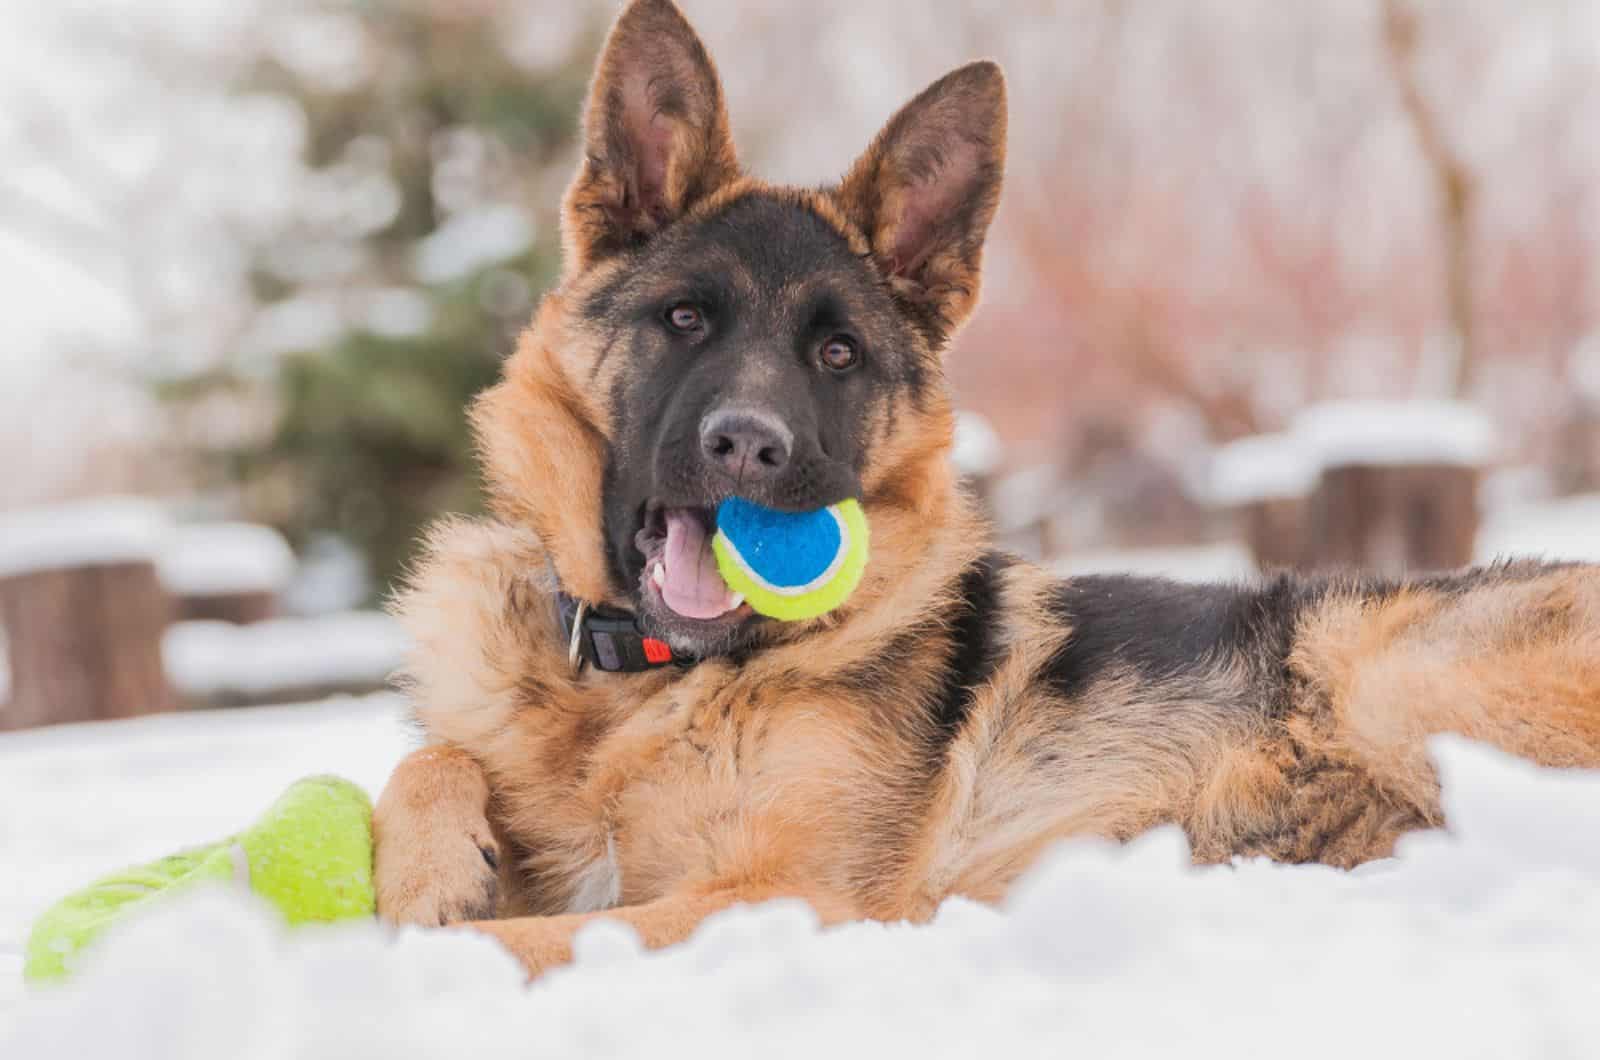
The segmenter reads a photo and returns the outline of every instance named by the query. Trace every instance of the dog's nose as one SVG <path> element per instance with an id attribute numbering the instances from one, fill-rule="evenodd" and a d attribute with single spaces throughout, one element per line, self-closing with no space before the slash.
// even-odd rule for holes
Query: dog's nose
<path id="1" fill-rule="evenodd" d="M 737 481 L 749 483 L 767 479 L 779 473 L 789 462 L 793 446 L 793 432 L 776 416 L 760 409 L 717 409 L 705 417 L 701 425 L 701 444 L 703 453 L 712 465 Z"/>

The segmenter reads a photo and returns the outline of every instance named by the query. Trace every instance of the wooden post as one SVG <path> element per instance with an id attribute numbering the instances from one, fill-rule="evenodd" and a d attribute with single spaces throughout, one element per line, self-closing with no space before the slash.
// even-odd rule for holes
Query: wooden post
<path id="1" fill-rule="evenodd" d="M 9 700 L 0 706 L 0 730 L 139 715 L 174 709 L 176 704 L 162 665 L 161 637 L 172 615 L 172 601 L 158 580 L 153 561 L 113 563 L 26 571 L 0 577 L 0 625 L 5 629 L 10 679 Z"/>

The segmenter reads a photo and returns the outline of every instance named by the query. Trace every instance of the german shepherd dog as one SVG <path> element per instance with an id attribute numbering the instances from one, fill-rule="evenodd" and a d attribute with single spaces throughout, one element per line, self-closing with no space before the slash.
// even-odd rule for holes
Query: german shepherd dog
<path id="1" fill-rule="evenodd" d="M 1120 576 L 1060 578 L 993 549 L 949 466 L 953 418 L 940 358 L 977 299 L 982 247 L 1001 186 L 1006 131 L 1005 82 L 997 65 L 977 61 L 939 79 L 896 114 L 837 186 L 776 188 L 741 173 L 717 75 L 701 43 L 671 0 L 633 0 L 610 32 L 587 102 L 583 161 L 564 202 L 565 272 L 473 417 L 492 490 L 493 518 L 440 525 L 396 608 L 417 639 L 405 676 L 428 744 L 399 765 L 376 810 L 378 910 L 393 923 L 463 924 L 497 938 L 534 973 L 569 960 L 574 932 L 597 916 L 628 922 L 652 948 L 684 939 L 705 916 L 734 904 L 785 896 L 806 900 L 823 921 L 925 919 L 950 895 L 995 902 L 1048 846 L 1068 836 L 1126 838 L 1166 822 L 1183 827 L 1197 863 L 1247 856 L 1348 866 L 1390 853 L 1399 835 L 1443 821 L 1426 737 L 1455 731 L 1551 766 L 1600 766 L 1600 569 L 1526 562 L 1400 582 L 1281 575 L 1252 585 L 1198 587 Z M 860 587 L 841 609 L 802 623 L 757 617 L 721 584 L 707 546 L 715 505 L 730 493 L 788 511 L 859 497 L 872 529 L 872 556 Z"/>

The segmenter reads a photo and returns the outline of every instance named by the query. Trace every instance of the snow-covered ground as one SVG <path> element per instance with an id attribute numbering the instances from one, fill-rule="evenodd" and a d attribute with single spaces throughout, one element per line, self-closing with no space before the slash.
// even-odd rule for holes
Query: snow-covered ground
<path id="1" fill-rule="evenodd" d="M 312 773 L 337 772 L 377 793 L 393 766 L 417 740 L 396 695 L 376 695 L 304 705 L 160 715 L 130 720 L 55 727 L 0 734 L 0 963 L 17 956 L 33 915 L 56 898 L 106 872 L 235 831 L 263 809 L 293 780 Z"/>
<path id="2" fill-rule="evenodd" d="M 1600 494 L 1587 494 L 1539 502 L 1508 505 L 1487 513 L 1476 544 L 1477 561 L 1488 562 L 1508 556 L 1527 556 L 1600 563 Z"/>
<path id="3" fill-rule="evenodd" d="M 1002 912 L 951 901 L 930 926 L 862 924 L 819 932 L 805 909 L 782 903 L 715 917 L 684 947 L 643 956 L 624 929 L 601 925 L 581 938 L 578 965 L 526 988 L 516 967 L 488 941 L 448 932 L 388 934 L 374 926 L 310 929 L 285 938 L 259 910 L 232 896 L 192 897 L 112 937 L 80 981 L 64 990 L 32 995 L 18 986 L 18 952 L 27 920 L 50 899 L 104 870 L 237 828 L 299 774 L 339 770 L 375 790 L 410 742 L 396 699 L 375 697 L 306 706 L 166 717 L 0 736 L 0 1056 L 7 1057 L 482 1057 L 1020 1056 L 1589 1057 L 1600 1055 L 1600 774 L 1545 772 L 1453 739 L 1438 744 L 1451 832 L 1412 836 L 1396 858 L 1355 873 L 1252 862 L 1201 871 L 1188 866 L 1179 834 L 1159 831 L 1123 850 L 1092 842 L 1065 846 L 1029 877 Z"/>

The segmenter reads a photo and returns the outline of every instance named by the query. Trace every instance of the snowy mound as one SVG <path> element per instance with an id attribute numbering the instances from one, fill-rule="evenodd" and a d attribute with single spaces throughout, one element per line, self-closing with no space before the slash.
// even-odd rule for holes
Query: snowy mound
<path id="1" fill-rule="evenodd" d="M 1355 873 L 1256 862 L 1194 870 L 1177 831 L 1158 831 L 1124 849 L 1088 842 L 1064 845 L 1025 880 L 1002 912 L 952 900 L 929 926 L 860 924 L 819 932 L 808 910 L 789 902 L 732 911 L 709 920 L 686 946 L 645 955 L 625 928 L 601 923 L 580 936 L 578 964 L 525 988 L 518 968 L 489 941 L 451 932 L 389 934 L 369 924 L 282 937 L 260 911 L 226 895 L 194 899 L 125 928 L 76 985 L 18 1002 L 7 1039 L 0 1007 L 0 1054 L 10 1058 L 69 1056 L 168 1057 L 629 1057 L 950 1056 L 1230 1057 L 1284 1053 L 1300 1058 L 1370 1056 L 1593 1056 L 1600 1048 L 1600 901 L 1600 775 L 1542 771 L 1456 739 L 1437 744 L 1452 831 L 1409 837 L 1396 858 Z"/>
<path id="2" fill-rule="evenodd" d="M 277 592 L 286 585 L 295 572 L 295 558 L 285 538 L 273 528 L 257 524 L 224 522 L 178 526 L 158 557 L 158 569 L 162 582 L 170 591 L 183 595 L 206 595 L 248 592 Z"/>
<path id="3" fill-rule="evenodd" d="M 5 999 L 5 956 L 19 953 L 30 920 L 54 900 L 109 871 L 236 831 L 250 822 L 295 778 L 325 772 L 342 774 L 376 794 L 399 759 L 417 743 L 418 733 L 405 723 L 406 704 L 398 695 L 378 694 L 360 698 L 338 697 L 314 704 L 166 714 L 114 721 L 47 727 L 0 734 L 0 997 Z M 0 999 L 0 1024 L 6 1011 Z"/>
<path id="4" fill-rule="evenodd" d="M 165 667 L 174 685 L 187 695 L 198 697 L 229 695 L 257 696 L 294 690 L 330 689 L 380 685 L 399 667 L 411 641 L 396 619 L 380 612 L 349 612 L 315 617 L 273 619 L 246 625 L 204 620 L 175 623 L 165 631 L 162 648 Z"/>

